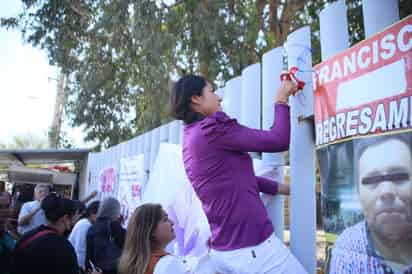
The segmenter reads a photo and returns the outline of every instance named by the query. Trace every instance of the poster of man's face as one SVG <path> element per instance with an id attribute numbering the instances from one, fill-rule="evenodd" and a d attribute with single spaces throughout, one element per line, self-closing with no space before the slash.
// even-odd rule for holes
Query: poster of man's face
<path id="1" fill-rule="evenodd" d="M 411 273 L 412 267 L 412 133 L 407 132 L 389 135 L 368 136 L 325 147 L 318 150 L 318 156 L 320 167 L 323 201 L 323 216 L 325 232 L 335 239 L 328 266 L 328 273 Z M 346 172 L 346 176 L 341 175 Z"/>
<path id="2" fill-rule="evenodd" d="M 359 198 L 366 221 L 373 236 L 378 238 L 383 243 L 389 245 L 394 245 L 401 240 L 406 240 L 411 236 L 412 220 L 412 163 L 411 148 L 408 143 L 408 138 L 396 138 L 396 136 L 384 136 L 377 140 L 375 139 L 359 151 L 358 170 L 358 182 Z M 409 137 L 409 134 L 402 136 Z"/>

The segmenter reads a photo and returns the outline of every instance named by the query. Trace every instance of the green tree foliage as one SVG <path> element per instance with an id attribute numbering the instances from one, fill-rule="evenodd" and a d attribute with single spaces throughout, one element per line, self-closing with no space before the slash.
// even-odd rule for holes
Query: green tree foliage
<path id="1" fill-rule="evenodd" d="M 253 63 L 260 62 L 262 55 L 271 48 L 281 45 L 291 31 L 309 23 L 313 31 L 313 48 L 314 64 L 320 60 L 318 32 L 319 26 L 318 13 L 329 0 L 177 0 L 168 6 L 162 1 L 144 0 L 134 1 L 130 0 L 114 1 L 92 0 L 21 0 L 25 9 L 16 18 L 2 18 L 2 25 L 6 27 L 20 27 L 26 41 L 47 51 L 51 64 L 56 64 L 68 75 L 66 115 L 74 126 L 85 126 L 85 141 L 99 142 L 101 146 L 109 146 L 123 141 L 168 121 L 167 100 L 172 81 L 184 73 L 199 73 L 218 85 L 241 73 L 242 69 Z M 363 39 L 360 0 L 348 0 L 350 17 L 356 21 L 350 25 L 352 42 Z M 401 0 L 401 7 L 411 5 L 412 0 Z"/>

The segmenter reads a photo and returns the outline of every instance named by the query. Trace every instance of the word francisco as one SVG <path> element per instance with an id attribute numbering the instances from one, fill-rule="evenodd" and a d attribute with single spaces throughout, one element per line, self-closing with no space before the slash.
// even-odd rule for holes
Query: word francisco
<path id="1" fill-rule="evenodd" d="M 364 135 L 408 128 L 412 128 L 412 15 L 385 30 L 315 67 L 314 84 L 315 91 L 314 96 L 314 101 L 316 136 L 316 145 L 324 145 L 341 139 L 359 135 Z"/>

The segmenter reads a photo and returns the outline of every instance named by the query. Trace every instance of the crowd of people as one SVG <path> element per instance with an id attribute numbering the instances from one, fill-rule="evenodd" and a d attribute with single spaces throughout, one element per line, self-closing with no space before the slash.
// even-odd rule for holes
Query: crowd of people
<path id="1" fill-rule="evenodd" d="M 306 272 L 300 263 L 274 234 L 274 228 L 258 193 L 289 195 L 289 187 L 266 178 L 255 176 L 251 158 L 247 152 L 278 152 L 288 150 L 290 141 L 290 116 L 288 97 L 297 91 L 296 83 L 283 80 L 274 100 L 274 124 L 270 130 L 258 130 L 244 127 L 221 111 L 221 99 L 215 94 L 212 84 L 200 76 L 186 75 L 175 83 L 170 99 L 173 117 L 184 120 L 183 157 L 186 173 L 202 205 L 210 226 L 211 236 L 207 244 L 210 248 L 209 253 L 202 258 L 196 269 L 190 269 L 182 259 L 166 252 L 166 247 L 175 237 L 173 225 L 166 212 L 159 204 L 144 204 L 137 207 L 129 220 L 127 230 L 122 227 L 121 209 L 119 201 L 112 197 L 86 204 L 96 193 L 82 201 L 73 201 L 51 193 L 46 185 L 38 184 L 34 191 L 34 200 L 22 205 L 18 218 L 17 240 L 12 237 L 8 267 L 8 274 L 46 274 L 111 273 L 128 274 L 197 273 L 204 274 L 291 273 L 298 274 Z M 4 228 L 1 233 L 2 239 L 10 232 Z"/>
<path id="2" fill-rule="evenodd" d="M 86 206 L 84 201 L 76 201 L 61 197 L 57 194 L 49 191 L 49 185 L 39 184 L 34 189 L 34 200 L 23 204 L 18 217 L 18 235 L 12 235 L 5 221 L 11 214 L 3 214 L 0 235 L 0 273 L 11 274 L 28 274 L 32 273 L 57 274 L 77 274 L 81 273 L 98 274 L 127 273 L 171 273 L 170 270 L 177 270 L 172 273 L 189 273 L 182 262 L 164 251 L 166 246 L 175 236 L 172 223 L 165 212 L 159 204 L 144 204 L 137 208 L 130 220 L 126 231 L 121 224 L 123 220 L 120 211 L 120 203 L 116 198 L 108 197 L 100 201 L 95 199 Z M 0 208 L 9 213 L 10 196 L 3 190 L 0 194 Z M 87 200 L 95 197 L 95 192 Z M 1 181 L 0 186 L 5 184 Z"/>

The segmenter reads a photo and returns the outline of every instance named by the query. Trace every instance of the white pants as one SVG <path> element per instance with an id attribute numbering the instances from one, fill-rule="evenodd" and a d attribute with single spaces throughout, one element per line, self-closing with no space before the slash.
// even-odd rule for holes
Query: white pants
<path id="1" fill-rule="evenodd" d="M 200 260 L 195 272 L 197 274 L 213 274 L 217 273 L 222 274 L 279 274 L 284 273 L 303 274 L 307 274 L 307 272 L 295 257 L 291 253 L 287 247 L 273 234 L 268 239 L 256 246 L 229 251 L 224 251 L 210 250 L 209 254 Z"/>

